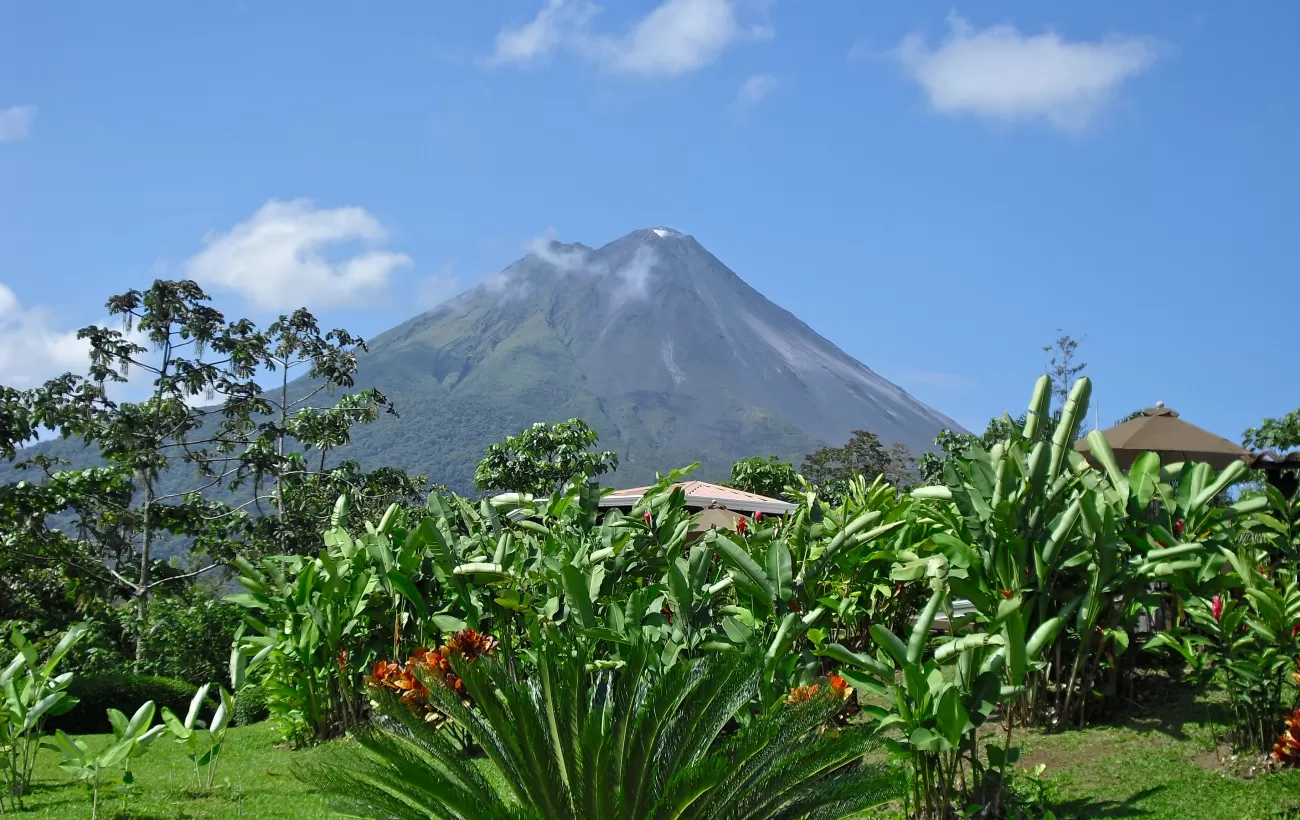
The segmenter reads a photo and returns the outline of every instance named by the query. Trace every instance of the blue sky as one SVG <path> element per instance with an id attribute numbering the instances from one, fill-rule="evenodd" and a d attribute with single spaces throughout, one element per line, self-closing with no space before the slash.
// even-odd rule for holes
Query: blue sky
<path id="1" fill-rule="evenodd" d="M 969 427 L 1024 403 L 1058 328 L 1080 338 L 1104 423 L 1160 399 L 1192 421 L 1234 439 L 1244 427 L 1300 406 L 1296 336 L 1289 319 L 1300 299 L 1300 6 L 1297 2 L 891 3 L 773 0 L 512 0 L 489 3 L 2 3 L 0 7 L 0 383 L 24 386 L 77 365 L 83 352 L 69 333 L 102 317 L 105 297 L 161 276 L 199 278 L 227 311 L 263 320 L 303 302 L 327 322 L 372 335 L 503 268 L 541 234 L 597 246 L 637 228 L 667 224 L 693 235 L 752 285 L 866 364 Z"/>

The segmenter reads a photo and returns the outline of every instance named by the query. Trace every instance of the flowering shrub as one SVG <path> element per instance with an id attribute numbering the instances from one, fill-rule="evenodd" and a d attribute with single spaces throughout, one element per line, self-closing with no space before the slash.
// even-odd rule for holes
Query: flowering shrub
<path id="1" fill-rule="evenodd" d="M 499 642 L 491 636 L 479 633 L 472 629 L 465 629 L 452 634 L 443 647 L 436 649 L 420 648 L 410 657 L 404 666 L 391 661 L 380 661 L 375 664 L 370 675 L 365 678 L 367 685 L 396 693 L 404 705 L 427 720 L 437 719 L 438 713 L 429 703 L 429 691 L 424 681 L 435 681 L 449 690 L 464 695 L 463 681 L 453 671 L 450 660 L 454 656 L 472 662 L 493 652 Z"/>
<path id="2" fill-rule="evenodd" d="M 1275 742 L 1271 755 L 1273 759 L 1285 765 L 1293 766 L 1300 765 L 1300 708 L 1296 708 L 1292 714 L 1285 719 L 1285 728 Z"/>

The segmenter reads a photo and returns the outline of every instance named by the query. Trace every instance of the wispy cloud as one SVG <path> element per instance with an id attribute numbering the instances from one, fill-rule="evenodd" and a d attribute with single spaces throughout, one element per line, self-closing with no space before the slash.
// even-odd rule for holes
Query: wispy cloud
<path id="1" fill-rule="evenodd" d="M 13 142 L 25 139 L 28 135 L 37 111 L 36 107 L 31 105 L 19 105 L 0 109 L 0 142 Z"/>
<path id="2" fill-rule="evenodd" d="M 960 16 L 949 14 L 949 35 L 933 49 L 919 33 L 904 38 L 893 53 L 903 68 L 924 89 L 933 108 L 940 113 L 976 115 L 1004 121 L 1043 120 L 1060 129 L 1076 133 L 1086 129 L 1127 80 L 1149 68 L 1161 54 L 1164 46 L 1152 38 L 1116 34 L 1098 41 L 1068 41 L 1055 31 L 1026 36 L 1010 25 L 995 25 L 978 31 Z"/>
<path id="3" fill-rule="evenodd" d="M 268 201 L 248 220 L 235 225 L 229 231 L 208 236 L 204 250 L 186 262 L 186 274 L 197 281 L 238 294 L 255 306 L 272 311 L 306 306 L 314 309 L 344 305 L 355 307 L 375 303 L 385 291 L 393 271 L 413 265 L 410 256 L 382 249 L 389 233 L 377 219 L 361 207 L 318 209 L 308 200 Z M 368 248 L 339 259 L 326 259 L 325 249 L 359 241 Z"/>
<path id="4" fill-rule="evenodd" d="M 731 105 L 732 113 L 738 115 L 743 115 L 763 101 L 777 85 L 777 79 L 772 74 L 756 74 L 747 78 L 741 85 Z"/>
<path id="5" fill-rule="evenodd" d="M 32 387 L 51 377 L 68 371 L 85 372 L 88 362 L 89 344 L 77 338 L 76 330 L 56 327 L 54 315 L 38 307 L 24 307 L 10 288 L 0 283 L 0 384 L 18 388 Z"/>
<path id="6" fill-rule="evenodd" d="M 714 62 L 728 46 L 742 39 L 769 39 L 774 35 L 771 26 L 764 21 L 742 25 L 736 0 L 665 0 L 621 35 L 594 31 L 591 25 L 602 9 L 587 0 L 549 0 L 532 20 L 520 26 L 502 28 L 497 35 L 494 52 L 486 61 L 493 65 L 536 63 L 560 50 L 618 72 L 648 77 L 670 77 L 692 72 Z"/>
<path id="7" fill-rule="evenodd" d="M 426 276 L 418 284 L 416 297 L 418 306 L 425 311 L 438 306 L 450 300 L 464 290 L 461 278 L 453 273 L 451 265 L 446 265 L 441 273 Z"/>
<path id="8" fill-rule="evenodd" d="M 68 371 L 82 376 L 88 372 L 90 346 L 88 341 L 76 338 L 80 327 L 68 327 L 55 313 L 40 306 L 24 306 L 9 287 L 0 282 L 0 384 L 19 389 L 31 388 Z M 116 398 L 129 394 L 131 390 L 147 382 L 150 377 L 146 371 L 136 368 L 127 373 L 128 383 L 124 385 L 110 385 L 110 394 Z M 149 347 L 148 337 L 136 328 L 124 334 L 130 342 Z M 107 317 L 95 324 L 121 331 L 121 322 Z"/>
<path id="9" fill-rule="evenodd" d="M 594 257 L 591 251 L 583 246 L 558 244 L 553 230 L 527 241 L 526 248 L 531 255 L 551 266 L 563 275 L 582 275 L 598 277 L 609 277 L 617 286 L 611 291 L 616 302 L 646 296 L 655 266 L 659 263 L 660 257 L 653 247 L 644 244 L 637 247 L 630 258 L 615 265 Z"/>

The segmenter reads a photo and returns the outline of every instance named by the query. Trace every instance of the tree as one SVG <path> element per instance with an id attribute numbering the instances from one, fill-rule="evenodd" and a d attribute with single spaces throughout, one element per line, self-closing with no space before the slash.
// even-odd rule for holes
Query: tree
<path id="1" fill-rule="evenodd" d="M 296 536 L 312 544 L 328 513 L 319 511 L 312 494 L 326 488 L 331 505 L 343 487 L 365 498 L 393 491 L 410 495 L 409 478 L 382 473 L 367 476 L 353 465 L 324 480 L 312 479 L 324 469 L 326 452 L 347 443 L 352 423 L 371 421 L 391 406 L 377 390 L 342 396 L 333 407 L 310 407 L 311 399 L 351 385 L 362 340 L 338 329 L 322 336 L 312 315 L 304 310 L 282 317 L 263 333 L 248 319 L 227 320 L 195 282 L 157 280 L 145 291 L 132 290 L 107 300 L 109 315 L 123 319 L 122 331 L 91 325 L 77 334 L 90 345 L 89 377 L 68 373 L 27 392 L 0 387 L 0 454 L 13 460 L 42 428 L 95 447 L 105 466 L 84 471 L 62 470 L 60 462 L 39 454 L 16 465 L 43 473 L 43 495 L 19 484 L 5 489 L 28 504 L 13 538 L 34 561 L 75 560 L 75 574 L 109 580 L 115 597 L 128 599 L 135 606 L 136 666 L 142 661 L 151 594 L 161 585 L 189 581 L 229 560 L 251 537 L 262 546 L 284 546 Z M 154 547 L 167 535 L 188 542 L 191 557 L 204 556 L 208 563 L 184 572 L 158 561 Z M 144 373 L 149 392 L 138 401 L 115 401 L 106 387 Z M 50 534 L 46 517 L 73 518 L 71 541 Z M 254 379 L 263 368 L 280 375 L 280 391 L 267 393 Z M 294 369 L 302 369 L 315 385 L 291 394 L 287 380 Z M 248 481 L 253 496 L 232 507 L 223 500 Z M 263 512 L 262 501 L 272 502 L 274 514 L 254 523 L 250 508 Z M 321 455 L 313 470 L 305 455 L 314 446 Z"/>
<path id="2" fill-rule="evenodd" d="M 107 538 L 106 548 L 131 553 L 134 567 L 105 568 L 137 606 L 137 665 L 142 656 L 148 597 L 153 589 L 170 578 L 154 578 L 154 543 L 162 532 L 196 539 L 201 549 L 229 543 L 228 529 L 236 520 L 222 504 L 201 498 L 200 491 L 221 484 L 232 461 L 238 462 L 229 437 L 252 426 L 251 416 L 259 407 L 252 377 L 259 358 L 259 336 L 250 321 L 227 322 L 222 314 L 208 304 L 208 296 L 193 282 L 156 280 L 147 291 L 132 290 L 107 300 L 108 313 L 123 320 L 123 332 L 91 325 L 77 334 L 90 345 L 89 379 L 70 373 L 47 382 L 0 414 L 8 418 L 25 409 L 29 417 L 17 430 L 30 435 L 41 426 L 95 445 L 107 465 L 131 490 L 124 496 L 68 499 L 94 511 L 90 518 L 112 526 L 90 530 Z M 117 402 L 108 397 L 106 383 L 124 383 L 131 371 L 148 374 L 151 384 L 149 394 L 139 402 Z M 175 492 L 160 493 L 160 479 L 174 461 L 197 467 L 197 483 Z M 199 396 L 210 397 L 217 392 L 234 397 L 218 409 L 197 409 L 190 406 Z M 125 334 L 135 329 L 150 345 L 152 351 Z M 179 577 L 192 577 L 215 567 L 215 563 Z M 40 465 L 51 478 L 49 462 Z"/>
<path id="3" fill-rule="evenodd" d="M 824 447 L 806 456 L 800 472 L 822 495 L 832 499 L 840 497 L 850 478 L 860 474 L 870 481 L 880 475 L 900 489 L 911 484 L 915 479 L 912 470 L 913 458 L 903 443 L 895 443 L 887 450 L 874 432 L 854 429 L 848 442 L 841 447 Z"/>
<path id="4" fill-rule="evenodd" d="M 475 483 L 481 491 L 508 491 L 544 496 L 555 492 L 577 476 L 593 478 L 618 468 L 618 455 L 612 451 L 593 452 L 598 440 L 598 434 L 578 418 L 554 424 L 536 423 L 515 436 L 508 436 L 501 442 L 491 444 L 475 470 Z"/>
<path id="5" fill-rule="evenodd" d="M 1015 420 L 1005 413 L 1001 416 L 990 419 L 982 436 L 943 429 L 933 441 L 940 454 L 925 452 L 917 463 L 921 481 L 927 484 L 943 484 L 944 465 L 958 457 L 973 445 L 978 445 L 987 450 L 997 443 L 1007 441 L 1014 430 L 1024 430 L 1027 415 L 1022 413 Z M 1051 442 L 1070 388 L 1080 374 L 1087 366 L 1087 362 L 1074 363 L 1082 340 L 1077 340 L 1057 329 L 1061 334 L 1053 344 L 1042 346 L 1043 352 L 1051 354 L 1044 370 L 1051 380 L 1052 395 L 1057 399 L 1055 410 L 1038 427 L 1036 440 Z M 1086 435 L 1086 425 L 1080 425 L 1076 438 Z M 1142 415 L 1140 410 L 1123 420 Z"/>
<path id="6" fill-rule="evenodd" d="M 1296 409 L 1279 418 L 1265 418 L 1259 427 L 1248 428 L 1243 434 L 1243 446 L 1254 451 L 1271 450 L 1280 454 L 1300 447 L 1300 409 Z"/>
<path id="7" fill-rule="evenodd" d="M 346 496 L 355 522 L 380 521 L 391 503 L 408 510 L 423 508 L 430 489 L 446 493 L 447 489 L 440 485 L 431 485 L 425 476 L 411 476 L 399 468 L 382 467 L 370 472 L 364 472 L 356 461 L 346 460 L 329 468 L 289 476 L 283 485 L 281 498 L 277 503 L 277 516 L 258 516 L 251 521 L 250 548 L 244 552 L 246 558 L 274 552 L 287 555 L 309 555 L 320 551 L 320 533 L 325 530 L 340 496 Z"/>
<path id="8" fill-rule="evenodd" d="M 318 531 L 326 518 L 303 519 L 303 498 L 316 497 L 329 451 L 349 444 L 351 428 L 357 423 L 373 423 L 381 411 L 396 416 L 396 409 L 380 391 L 373 389 L 336 397 L 332 403 L 322 407 L 311 404 L 317 397 L 334 397 L 339 389 L 354 387 L 359 353 L 368 349 L 364 339 L 337 328 L 322 335 L 316 318 L 304 308 L 279 317 L 257 341 L 261 366 L 279 378 L 274 390 L 257 392 L 260 413 L 257 423 L 242 440 L 241 471 L 231 482 L 232 490 L 249 481 L 253 489 L 252 505 L 262 512 L 261 501 L 271 502 L 274 516 L 261 516 L 255 537 L 260 551 L 299 552 L 289 544 Z M 322 482 L 328 486 L 329 506 L 343 492 L 371 495 L 370 482 L 352 462 L 349 467 Z M 300 370 L 310 386 L 297 392 L 290 390 L 291 378 Z M 318 454 L 314 467 L 307 461 L 313 447 Z M 374 479 L 379 485 L 393 478 L 387 473 Z M 270 496 L 261 494 L 268 483 L 273 490 Z M 289 508 L 296 507 L 297 516 L 289 516 Z M 293 484 L 305 482 L 306 486 L 294 489 Z M 291 492 L 299 498 L 294 502 L 288 498 Z M 238 394 L 226 398 L 239 400 Z"/>
<path id="9" fill-rule="evenodd" d="M 917 464 L 920 481 L 926 484 L 944 484 L 944 466 L 959 457 L 973 446 L 981 447 L 987 450 L 1000 441 L 1005 441 L 1010 438 L 1013 423 L 1017 429 L 1023 429 L 1025 420 L 1024 416 L 1012 422 L 1005 417 L 990 419 L 983 436 L 978 436 L 967 433 L 958 433 L 948 429 L 941 430 L 934 440 L 935 447 L 944 454 L 940 456 L 932 452 L 925 452 Z M 1050 420 L 1048 424 L 1041 425 L 1041 429 L 1054 426 Z"/>
<path id="10" fill-rule="evenodd" d="M 723 485 L 743 491 L 772 498 L 782 498 L 786 487 L 798 485 L 798 474 L 793 464 L 772 454 L 766 459 L 759 457 L 751 457 L 739 460 L 733 464 L 729 480 Z"/>
<path id="11" fill-rule="evenodd" d="M 1067 398 L 1069 390 L 1079 375 L 1087 366 L 1087 362 L 1074 363 L 1081 340 L 1076 340 L 1058 329 L 1061 334 L 1053 344 L 1042 347 L 1043 352 L 1052 354 L 1044 371 L 1052 380 L 1053 395 L 1059 399 L 1059 403 L 1063 404 Z"/>

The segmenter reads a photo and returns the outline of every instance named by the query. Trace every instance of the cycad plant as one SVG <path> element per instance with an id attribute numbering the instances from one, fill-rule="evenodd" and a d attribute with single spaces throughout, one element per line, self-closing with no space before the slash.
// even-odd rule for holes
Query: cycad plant
<path id="1" fill-rule="evenodd" d="M 711 654 L 656 672 L 646 644 L 638 641 L 617 669 L 591 662 L 582 639 L 553 630 L 534 636 L 536 671 L 517 680 L 495 656 L 449 658 L 459 685 L 447 686 L 445 676 L 425 675 L 429 704 L 467 732 L 486 754 L 486 761 L 472 761 L 448 732 L 438 730 L 385 689 L 371 689 L 384 718 L 353 731 L 357 744 L 331 746 L 297 775 L 326 793 L 339 809 L 361 817 L 474 819 L 481 818 L 584 818 L 832 818 L 852 816 L 903 796 L 903 776 L 884 766 L 864 763 L 864 755 L 875 746 L 873 730 L 862 725 L 830 730 L 826 722 L 845 705 L 844 689 L 828 684 L 800 689 L 784 702 L 739 726 L 735 719 L 759 692 L 762 659 L 738 651 Z"/>

